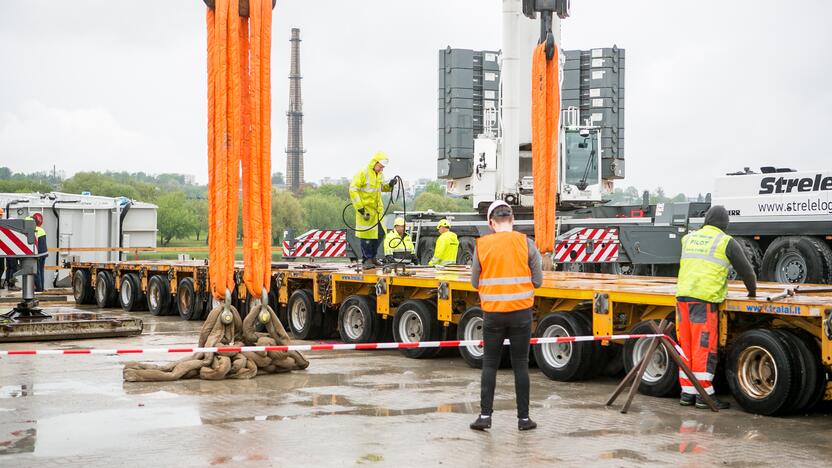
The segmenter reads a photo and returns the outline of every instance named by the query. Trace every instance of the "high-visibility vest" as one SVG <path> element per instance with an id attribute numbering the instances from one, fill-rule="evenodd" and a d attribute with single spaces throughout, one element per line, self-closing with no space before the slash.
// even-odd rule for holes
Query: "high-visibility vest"
<path id="1" fill-rule="evenodd" d="M 390 185 L 383 183 L 383 174 L 374 172 L 375 160 L 354 176 L 349 187 L 349 195 L 356 213 L 355 223 L 356 227 L 356 237 L 362 239 L 378 239 L 378 229 L 371 229 L 379 223 L 384 210 L 381 193 L 391 191 Z M 368 221 L 357 211 L 363 209 L 370 214 Z"/>
<path id="2" fill-rule="evenodd" d="M 481 269 L 478 288 L 482 310 L 489 312 L 510 312 L 532 308 L 534 301 L 534 287 L 532 283 L 532 272 L 528 265 L 528 247 L 527 238 L 524 234 L 516 232 L 491 233 L 477 239 L 477 256 Z"/>
<path id="3" fill-rule="evenodd" d="M 448 265 L 455 264 L 457 258 L 459 243 L 457 235 L 451 231 L 447 231 L 439 236 L 436 242 L 433 256 L 429 262 L 429 266 L 439 265 L 443 266 Z"/>
<path id="4" fill-rule="evenodd" d="M 405 233 L 405 235 L 401 236 L 393 229 L 388 232 L 383 242 L 383 244 L 385 255 L 392 255 L 396 252 L 405 252 L 414 253 L 414 249 L 412 240 L 409 234 Z"/>
<path id="5" fill-rule="evenodd" d="M 689 297 L 712 303 L 720 303 L 724 301 L 727 293 L 727 279 L 730 263 L 726 253 L 731 237 L 716 227 L 707 225 L 684 236 L 682 240 L 682 253 L 676 293 L 676 297 Z"/>

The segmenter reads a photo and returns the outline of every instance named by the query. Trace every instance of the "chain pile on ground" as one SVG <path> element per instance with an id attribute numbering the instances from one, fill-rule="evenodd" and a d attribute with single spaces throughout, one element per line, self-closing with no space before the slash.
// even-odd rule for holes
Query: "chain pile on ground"
<path id="1" fill-rule="evenodd" d="M 133 382 L 149 382 L 199 378 L 205 380 L 240 379 L 249 379 L 261 374 L 281 373 L 293 370 L 304 370 L 310 363 L 297 351 L 235 351 L 224 352 L 199 352 L 177 361 L 161 365 L 133 362 L 126 363 L 123 372 L 123 380 Z M 212 310 L 200 331 L 199 340 L 199 348 L 258 346 L 288 346 L 290 339 L 272 309 L 267 305 L 259 305 L 253 308 L 243 321 L 235 307 L 220 305 Z M 265 326 L 266 332 L 257 332 L 256 327 L 258 322 Z"/>

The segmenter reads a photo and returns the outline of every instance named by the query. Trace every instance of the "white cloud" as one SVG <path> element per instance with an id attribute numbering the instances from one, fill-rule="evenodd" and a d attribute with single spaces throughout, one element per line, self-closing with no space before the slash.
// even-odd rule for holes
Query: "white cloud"
<path id="1" fill-rule="evenodd" d="M 35 100 L 25 103 L 13 112 L 3 112 L 0 116 L 0 161 L 18 171 L 27 172 L 49 170 L 54 165 L 69 173 L 107 169 L 111 170 L 148 171 L 148 158 L 151 154 L 154 160 L 174 157 L 171 147 L 163 141 L 122 126 L 106 108 L 69 109 L 49 107 Z"/>

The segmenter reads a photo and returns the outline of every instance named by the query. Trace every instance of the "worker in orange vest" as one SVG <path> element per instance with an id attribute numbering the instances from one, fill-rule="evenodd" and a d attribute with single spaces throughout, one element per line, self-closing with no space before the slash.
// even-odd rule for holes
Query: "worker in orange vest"
<path id="1" fill-rule="evenodd" d="M 542 284 L 541 256 L 534 244 L 526 235 L 513 231 L 513 212 L 510 206 L 502 201 L 494 201 L 487 211 L 488 224 L 493 233 L 478 238 L 473 256 L 471 285 L 478 290 L 483 314 L 483 334 L 484 350 L 481 379 L 481 413 L 469 428 L 476 430 L 490 429 L 497 369 L 501 360 L 504 339 L 509 338 L 511 362 L 514 373 L 518 423 L 520 431 L 537 428 L 537 424 L 529 418 L 529 381 L 528 366 L 534 296 L 534 290 Z"/>

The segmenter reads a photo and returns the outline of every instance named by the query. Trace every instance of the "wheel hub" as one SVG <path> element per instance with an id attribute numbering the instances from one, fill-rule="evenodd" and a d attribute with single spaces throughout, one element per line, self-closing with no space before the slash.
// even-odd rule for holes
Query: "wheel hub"
<path id="1" fill-rule="evenodd" d="M 132 296 L 132 287 L 130 281 L 122 281 L 121 287 L 121 291 L 120 291 L 123 304 L 129 303 Z"/>
<path id="2" fill-rule="evenodd" d="M 463 335 L 465 341 L 472 340 L 479 341 L 483 339 L 483 317 L 473 317 L 468 322 L 465 327 Z M 478 345 L 469 345 L 465 347 L 470 356 L 477 358 L 481 358 L 484 354 L 483 347 Z"/>
<path id="3" fill-rule="evenodd" d="M 410 310 L 408 310 L 403 312 L 399 325 L 399 336 L 402 342 L 416 342 L 423 341 L 424 337 L 424 326 L 421 319 L 417 313 Z"/>
<path id="4" fill-rule="evenodd" d="M 292 315 L 292 323 L 293 327 L 297 330 L 302 330 L 305 328 L 307 317 L 307 311 L 306 304 L 302 301 L 298 301 L 294 302 L 291 313 Z"/>
<path id="5" fill-rule="evenodd" d="M 794 252 L 787 252 L 779 261 L 777 267 L 778 277 L 779 275 L 778 281 L 786 283 L 802 283 L 806 281 L 807 275 L 807 266 L 804 259 L 798 254 Z"/>
<path id="6" fill-rule="evenodd" d="M 541 345 L 543 358 L 549 366 L 560 369 L 564 367 L 570 362 L 573 349 L 572 343 L 547 343 Z M 569 332 L 561 325 L 552 325 L 547 327 L 541 336 L 546 338 L 553 337 L 565 337 L 570 336 Z"/>
<path id="7" fill-rule="evenodd" d="M 737 371 L 738 383 L 744 394 L 754 399 L 758 400 L 768 397 L 776 388 L 778 376 L 777 369 L 773 356 L 765 348 L 758 346 L 752 346 L 743 350 L 738 358 Z"/>
<path id="8" fill-rule="evenodd" d="M 350 339 L 355 340 L 359 339 L 363 333 L 365 327 L 365 323 L 363 315 L 359 306 L 351 304 L 345 312 L 344 317 L 344 328 L 346 333 Z"/>
<path id="9" fill-rule="evenodd" d="M 662 379 L 668 371 L 669 361 L 669 357 L 664 347 L 661 346 L 656 349 L 641 379 L 647 382 L 654 383 Z M 650 339 L 642 338 L 635 343 L 633 351 L 633 365 L 638 366 L 642 361 L 647 352 L 650 343 Z"/>

